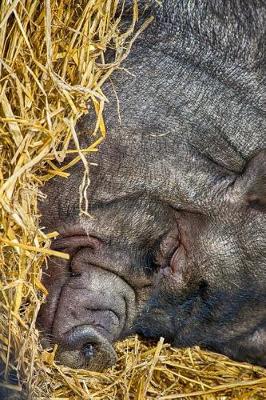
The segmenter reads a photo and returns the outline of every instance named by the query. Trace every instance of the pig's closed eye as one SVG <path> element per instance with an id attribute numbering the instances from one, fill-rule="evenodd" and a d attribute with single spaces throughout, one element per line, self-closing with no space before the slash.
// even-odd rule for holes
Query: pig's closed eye
<path id="1" fill-rule="evenodd" d="M 82 274 L 77 272 L 71 271 L 70 272 L 70 277 L 73 278 L 80 277 L 81 275 Z"/>
<path id="2" fill-rule="evenodd" d="M 148 270 L 153 271 L 157 270 L 159 265 L 158 264 L 155 256 L 154 251 L 151 251 L 146 254 L 144 265 L 145 263 L 145 268 Z"/>
<path id="3" fill-rule="evenodd" d="M 137 251 L 132 255 L 132 259 L 131 263 L 132 267 L 136 269 L 137 270 L 143 270 L 147 273 L 151 273 L 157 270 L 159 266 L 156 260 L 155 253 L 154 249 L 149 249 L 149 250 L 144 253 L 145 252 L 137 252 Z"/>
<path id="4" fill-rule="evenodd" d="M 266 205 L 265 203 L 261 203 L 261 202 L 257 200 L 253 200 L 249 202 L 249 207 L 260 212 L 266 212 Z"/>

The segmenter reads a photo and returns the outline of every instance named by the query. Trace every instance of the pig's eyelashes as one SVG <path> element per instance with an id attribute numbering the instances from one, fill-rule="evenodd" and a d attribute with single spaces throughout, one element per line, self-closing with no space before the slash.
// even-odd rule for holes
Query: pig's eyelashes
<path id="1" fill-rule="evenodd" d="M 144 270 L 147 274 L 152 273 L 158 269 L 160 265 L 157 261 L 156 255 L 156 251 L 152 250 L 154 249 L 150 249 L 143 254 L 140 254 L 134 253 L 132 258 L 131 261 L 131 267 L 137 270 Z"/>
<path id="2" fill-rule="evenodd" d="M 257 211 L 262 212 L 266 212 L 266 203 L 263 203 L 257 200 L 250 200 L 248 206 L 249 204 L 249 207 Z"/>
<path id="3" fill-rule="evenodd" d="M 81 273 L 70 271 L 70 277 L 73 278 L 80 277 L 81 275 Z"/>
<path id="4" fill-rule="evenodd" d="M 153 252 L 149 252 L 146 257 L 145 260 L 145 269 L 154 272 L 152 271 L 156 271 L 160 265 L 158 263 L 154 253 Z"/>

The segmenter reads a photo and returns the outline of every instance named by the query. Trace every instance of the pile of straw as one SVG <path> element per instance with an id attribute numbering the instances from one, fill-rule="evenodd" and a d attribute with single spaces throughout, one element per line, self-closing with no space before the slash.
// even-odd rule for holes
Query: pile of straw
<path id="1" fill-rule="evenodd" d="M 0 5 L 0 389 L 12 387 L 13 399 L 20 393 L 27 399 L 166 399 L 186 398 L 207 399 L 266 399 L 266 373 L 263 369 L 230 361 L 224 357 L 196 349 L 177 350 L 163 344 L 162 339 L 156 347 L 139 342 L 136 338 L 131 338 L 117 345 L 119 360 L 116 366 L 102 374 L 82 370 L 74 371 L 54 363 L 54 352 L 50 353 L 41 349 L 35 323 L 39 308 L 47 293 L 41 282 L 41 268 L 53 251 L 49 249 L 50 239 L 56 234 L 45 235 L 40 231 L 37 204 L 43 183 L 57 174 L 66 180 L 69 176 L 68 167 L 84 159 L 83 155 L 97 150 L 106 133 L 102 114 L 105 100 L 103 83 L 128 54 L 134 39 L 134 27 L 138 17 L 137 3 L 132 1 L 132 21 L 124 30 L 121 23 L 122 1 L 114 0 L 1 0 Z M 89 108 L 93 108 L 98 116 L 94 144 L 85 149 L 70 150 L 74 154 L 71 163 L 59 169 L 54 161 L 62 161 L 69 152 L 68 145 L 75 134 L 74 126 L 80 116 Z M 112 47 L 114 56 L 112 64 L 105 64 L 105 51 Z M 9 377 L 10 384 L 4 381 Z M 18 378 L 12 380 L 12 374 Z"/>

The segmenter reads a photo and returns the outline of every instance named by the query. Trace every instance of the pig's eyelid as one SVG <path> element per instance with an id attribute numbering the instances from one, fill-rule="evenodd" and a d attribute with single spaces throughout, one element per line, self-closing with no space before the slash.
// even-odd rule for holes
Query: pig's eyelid
<path id="1" fill-rule="evenodd" d="M 257 211 L 255 212 L 262 213 L 266 213 L 266 205 L 264 204 L 260 204 L 260 202 L 256 200 L 252 201 L 250 201 L 247 205 L 247 209 Z"/>
<path id="2" fill-rule="evenodd" d="M 69 271 L 69 274 L 70 278 L 76 278 L 81 276 L 82 274 L 77 272 Z"/>

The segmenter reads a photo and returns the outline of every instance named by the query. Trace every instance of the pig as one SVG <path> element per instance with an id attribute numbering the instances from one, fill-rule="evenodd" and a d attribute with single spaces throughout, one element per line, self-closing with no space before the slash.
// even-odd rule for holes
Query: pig
<path id="1" fill-rule="evenodd" d="M 154 15 L 154 21 L 138 38 L 123 66 L 112 75 L 112 81 L 105 83 L 104 89 L 109 101 L 105 107 L 105 119 L 108 135 L 98 152 L 89 157 L 91 183 L 86 192 L 90 215 L 80 212 L 79 187 L 84 172 L 81 163 L 74 166 L 68 179 L 57 177 L 47 183 L 43 189 L 47 199 L 39 204 L 43 223 L 47 231 L 57 230 L 60 234 L 51 247 L 70 253 L 70 261 L 51 258 L 42 280 L 50 293 L 39 314 L 39 326 L 49 343 L 58 343 L 58 360 L 71 367 L 101 370 L 113 364 L 116 358 L 112 343 L 133 333 L 154 341 L 161 337 L 174 346 L 181 347 L 198 345 L 238 360 L 266 366 L 266 138 L 265 65 L 266 2 L 260 0 L 164 0 L 160 3 L 152 0 L 147 10 L 146 2 L 140 3 L 142 19 Z M 91 111 L 79 121 L 76 128 L 81 146 L 88 146 L 95 126 L 95 114 Z"/>

